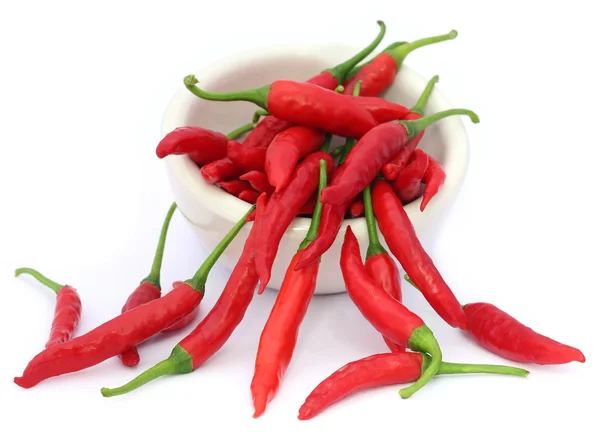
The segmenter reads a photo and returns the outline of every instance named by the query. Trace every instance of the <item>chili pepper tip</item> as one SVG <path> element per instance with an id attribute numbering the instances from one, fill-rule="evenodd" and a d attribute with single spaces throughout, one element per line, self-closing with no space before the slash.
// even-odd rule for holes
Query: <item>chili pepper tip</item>
<path id="1" fill-rule="evenodd" d="M 192 74 L 185 76 L 183 80 L 185 85 L 188 86 L 192 86 L 197 84 L 198 82 L 197 78 Z"/>

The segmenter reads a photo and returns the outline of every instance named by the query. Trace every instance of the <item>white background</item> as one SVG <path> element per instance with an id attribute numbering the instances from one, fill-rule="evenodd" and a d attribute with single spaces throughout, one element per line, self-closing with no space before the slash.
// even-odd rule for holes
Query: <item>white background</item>
<path id="1" fill-rule="evenodd" d="M 0 148 L 1 237 L 0 242 L 0 323 L 3 334 L 0 367 L 0 434 L 21 434 L 26 430 L 47 434 L 222 434 L 226 431 L 265 435 L 372 431 L 403 434 L 523 434 L 526 430 L 575 432 L 599 427 L 591 407 L 598 404 L 598 333 L 597 320 L 599 220 L 598 203 L 598 33 L 592 2 L 474 2 L 456 1 L 399 2 L 269 1 L 238 2 L 170 1 L 159 6 L 139 1 L 21 1 L 0 5 Z M 142 361 L 137 369 L 125 369 L 116 358 L 90 369 L 44 382 L 27 391 L 11 383 L 46 341 L 54 305 L 52 293 L 29 280 L 12 278 L 13 269 L 26 264 L 79 289 L 85 309 L 79 332 L 86 331 L 116 315 L 131 289 L 147 274 L 163 215 L 172 200 L 163 165 L 154 155 L 162 113 L 184 76 L 223 56 L 260 45 L 311 42 L 365 44 L 373 38 L 375 20 L 384 19 L 389 29 L 383 44 L 458 30 L 458 39 L 412 53 L 406 63 L 426 77 L 440 74 L 440 88 L 454 104 L 476 110 L 483 122 L 468 127 L 472 148 L 468 179 L 430 255 L 463 302 L 481 300 L 493 302 L 540 332 L 581 348 L 589 360 L 560 367 L 534 367 L 528 380 L 488 376 L 448 377 L 437 379 L 409 400 L 400 400 L 397 385 L 353 396 L 308 423 L 296 420 L 299 405 L 318 382 L 346 362 L 387 349 L 379 337 L 345 295 L 314 298 L 302 328 L 294 357 L 279 393 L 259 420 L 253 420 L 249 388 L 258 338 L 275 296 L 272 291 L 256 298 L 239 328 L 221 351 L 193 374 L 158 380 L 130 395 L 105 400 L 98 389 L 119 385 L 166 356 L 185 332 L 161 336 L 141 346 Z M 447 361 L 507 363 L 484 351 L 440 321 L 421 296 L 403 282 L 406 304 L 423 316 L 439 337 Z M 165 256 L 162 285 L 190 276 L 206 255 L 179 214 L 174 216 Z M 218 264 L 210 278 L 201 314 L 208 313 L 229 273 Z"/>

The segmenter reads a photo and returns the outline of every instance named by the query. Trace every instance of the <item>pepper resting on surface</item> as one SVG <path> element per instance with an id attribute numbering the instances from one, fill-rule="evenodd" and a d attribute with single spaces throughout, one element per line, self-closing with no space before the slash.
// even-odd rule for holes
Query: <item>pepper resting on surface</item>
<path id="1" fill-rule="evenodd" d="M 80 297 L 75 288 L 67 285 L 61 285 L 49 279 L 34 269 L 28 268 L 20 268 L 15 271 L 15 277 L 24 274 L 28 274 L 34 277 L 35 279 L 55 292 L 56 296 L 56 302 L 54 314 L 49 337 L 45 345 L 46 348 L 69 341 L 72 337 L 80 321 L 82 306 Z"/>
<path id="2" fill-rule="evenodd" d="M 254 240 L 257 228 L 254 224 L 246 241 L 242 252 L 218 300 L 210 311 L 197 327 L 174 347 L 169 357 L 144 372 L 123 386 L 114 389 L 102 388 L 101 392 L 103 396 L 110 397 L 127 393 L 151 381 L 164 375 L 185 374 L 195 370 L 221 349 L 243 318 L 248 307 L 251 303 L 258 280 L 255 268 L 254 255 Z M 262 193 L 258 198 L 256 208 L 257 216 L 259 220 L 266 206 L 266 194 Z"/>
<path id="3" fill-rule="evenodd" d="M 260 193 L 265 192 L 269 195 L 273 192 L 274 188 L 270 185 L 266 174 L 262 172 L 258 171 L 251 171 L 240 176 L 240 180 L 247 181 L 252 187 L 254 189 Z"/>
<path id="4" fill-rule="evenodd" d="M 201 175 L 205 181 L 212 184 L 216 184 L 225 181 L 229 181 L 237 178 L 245 172 L 242 169 L 237 167 L 229 158 L 226 157 L 221 159 L 211 162 L 203 166 L 200 170 Z"/>
<path id="5" fill-rule="evenodd" d="M 429 164 L 423 178 L 423 182 L 425 186 L 421 203 L 420 210 L 424 211 L 426 207 L 434 196 L 435 196 L 445 181 L 446 175 L 444 170 L 440 163 L 428 154 Z"/>
<path id="6" fill-rule="evenodd" d="M 298 419 L 303 420 L 311 419 L 333 404 L 357 392 L 377 387 L 413 382 L 423 375 L 431 360 L 426 354 L 407 352 L 398 352 L 372 355 L 349 363 L 340 368 L 320 383 L 308 396 L 300 409 Z M 527 370 L 510 366 L 469 364 L 441 362 L 437 375 L 450 374 L 475 374 L 480 373 L 510 375 L 514 376 L 525 377 L 529 374 Z"/>
<path id="7" fill-rule="evenodd" d="M 259 147 L 248 147 L 234 140 L 230 140 L 227 144 L 227 158 L 238 168 L 244 172 L 257 171 L 263 172 L 265 168 L 265 159 L 267 151 L 267 148 Z"/>
<path id="8" fill-rule="evenodd" d="M 370 278 L 362 261 L 359 244 L 350 226 L 347 226 L 340 259 L 340 263 L 344 280 L 349 296 L 361 313 L 378 332 L 400 347 L 428 353 L 432 358 L 431 363 L 414 384 L 401 390 L 400 394 L 402 398 L 408 398 L 428 383 L 437 372 L 441 364 L 442 354 L 437 341 L 433 334 L 420 317 L 409 310 L 405 306 L 382 289 L 374 280 Z"/>
<path id="9" fill-rule="evenodd" d="M 404 167 L 397 179 L 395 181 L 393 187 L 396 194 L 403 204 L 410 203 L 419 197 L 421 193 L 421 187 L 422 181 L 429 165 L 429 158 L 427 154 L 418 148 L 413 153 L 411 160 L 406 167 Z"/>
<path id="10" fill-rule="evenodd" d="M 253 187 L 247 181 L 239 180 L 222 181 L 218 183 L 219 186 L 232 195 L 237 196 L 241 192 L 248 189 L 250 189 Z"/>
<path id="11" fill-rule="evenodd" d="M 222 253 L 240 231 L 246 221 L 244 216 L 232 229 L 209 255 L 193 277 L 162 297 L 127 311 L 108 321 L 85 334 L 65 343 L 56 345 L 41 352 L 30 361 L 21 377 L 15 377 L 14 382 L 24 388 L 29 388 L 48 378 L 89 368 L 123 352 L 143 342 L 182 319 L 194 310 L 203 297 L 205 284 L 210 271 Z"/>
<path id="12" fill-rule="evenodd" d="M 251 386 L 252 397 L 255 410 L 254 417 L 258 417 L 263 414 L 269 401 L 276 395 L 280 382 L 291 360 L 296 343 L 299 329 L 315 289 L 319 266 L 319 262 L 314 263 L 310 267 L 297 271 L 294 268 L 300 253 L 315 237 L 319 226 L 320 216 L 322 205 L 317 201 L 311 224 L 305 238 L 288 266 L 284 279 L 270 314 L 261 334 L 255 364 L 255 368 Z M 319 193 L 326 186 L 328 166 L 325 160 L 321 160 L 319 166 Z"/>
<path id="13" fill-rule="evenodd" d="M 467 330 L 467 318 L 459 302 L 422 246 L 416 234 L 413 226 L 400 201 L 387 181 L 379 179 L 374 182 L 372 194 L 374 212 L 381 232 L 384 237 L 389 249 L 421 291 L 425 298 L 442 319 L 446 321 L 450 326 L 459 328 L 463 330 Z"/>

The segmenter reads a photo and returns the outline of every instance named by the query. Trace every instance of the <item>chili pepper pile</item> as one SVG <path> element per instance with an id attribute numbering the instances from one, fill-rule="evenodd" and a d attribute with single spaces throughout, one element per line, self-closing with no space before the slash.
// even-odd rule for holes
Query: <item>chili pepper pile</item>
<path id="1" fill-rule="evenodd" d="M 582 351 L 538 333 L 489 302 L 462 302 L 453 284 L 446 281 L 420 241 L 403 206 L 419 200 L 422 213 L 442 188 L 446 177 L 442 163 L 418 147 L 431 124 L 450 116 L 465 115 L 478 124 L 478 114 L 466 109 L 451 109 L 431 114 L 425 113 L 439 76 L 432 77 L 411 109 L 380 96 L 394 82 L 406 56 L 417 48 L 456 38 L 456 31 L 411 42 L 394 42 L 367 62 L 363 60 L 375 50 L 386 34 L 384 22 L 378 22 L 380 30 L 375 39 L 355 56 L 300 83 L 283 78 L 258 89 L 217 93 L 204 90 L 193 75 L 184 77 L 184 85 L 197 98 L 224 102 L 241 100 L 256 103 L 258 111 L 249 115 L 248 123 L 226 134 L 195 126 L 182 126 L 165 135 L 156 148 L 156 156 L 183 155 L 197 165 L 203 180 L 251 205 L 190 279 L 173 283 L 171 290 L 162 296 L 160 275 L 167 231 L 178 206 L 173 202 L 164 219 L 150 273 L 128 297 L 118 315 L 86 333 L 75 337 L 83 303 L 74 287 L 59 285 L 32 268 L 18 268 L 15 275 L 28 274 L 57 293 L 57 300 L 49 340 L 14 382 L 24 388 L 31 388 L 46 379 L 85 369 L 117 356 L 126 367 L 139 364 L 138 346 L 162 332 L 171 332 L 195 322 L 210 270 L 244 225 L 252 226 L 239 258 L 215 305 L 190 333 L 176 344 L 169 356 L 121 387 L 100 389 L 104 397 L 126 394 L 161 376 L 192 373 L 220 350 L 240 323 L 254 298 L 268 287 L 281 239 L 296 216 L 312 218 L 306 236 L 289 262 L 282 285 L 259 339 L 253 376 L 248 384 L 256 418 L 262 415 L 283 385 L 287 368 L 293 358 L 298 334 L 317 286 L 321 255 L 329 250 L 340 231 L 344 237 L 339 264 L 349 297 L 360 313 L 382 337 L 389 351 L 367 356 L 340 367 L 308 393 L 297 418 L 310 419 L 355 392 L 384 385 L 410 384 L 399 390 L 401 398 L 409 398 L 439 375 L 481 373 L 526 377 L 530 371 L 512 366 L 444 362 L 442 345 L 421 317 L 403 304 L 400 267 L 405 273 L 404 279 L 420 292 L 447 326 L 463 331 L 466 338 L 504 359 L 525 364 L 552 365 L 586 361 Z M 343 219 L 365 217 L 369 241 L 364 260 L 351 225 L 342 228 Z M 344 145 L 331 149 L 333 135 L 345 138 Z"/>

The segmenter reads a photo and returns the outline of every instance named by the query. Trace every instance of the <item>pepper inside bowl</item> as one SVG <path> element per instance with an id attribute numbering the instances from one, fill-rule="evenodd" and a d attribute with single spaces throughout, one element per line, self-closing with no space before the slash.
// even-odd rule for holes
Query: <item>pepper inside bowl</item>
<path id="1" fill-rule="evenodd" d="M 220 60 L 194 74 L 204 90 L 219 92 L 256 88 L 280 79 L 304 81 L 318 73 L 350 57 L 358 51 L 358 47 L 333 45 L 282 45 L 245 52 Z M 186 156 L 168 156 L 166 160 L 169 179 L 176 202 L 203 245 L 212 249 L 247 211 L 250 205 L 215 185 L 205 182 L 197 165 Z M 464 124 L 460 117 L 452 117 L 441 120 L 427 129 L 419 147 L 428 153 L 440 163 L 446 172 L 446 182 L 422 213 L 419 208 L 421 197 L 406 205 L 405 209 L 422 243 L 426 248 L 434 240 L 444 216 L 453 202 L 463 182 L 468 164 L 468 141 Z M 183 85 L 174 96 L 163 117 L 162 136 L 181 126 L 198 126 L 225 133 L 251 121 L 256 106 L 247 102 L 218 102 L 202 100 L 190 93 Z M 344 228 L 350 224 L 364 251 L 369 246 L 365 218 L 351 218 L 345 220 L 333 245 L 322 257 L 315 294 L 330 294 L 346 291 L 339 265 Z M 304 238 L 310 224 L 310 218 L 297 217 L 288 228 L 280 244 L 268 288 L 279 289 L 288 264 Z M 408 67 L 402 66 L 394 82 L 382 97 L 410 108 L 414 105 L 428 81 Z M 221 262 L 231 269 L 237 261 L 252 224 L 248 223 L 221 257 Z M 426 108 L 426 114 L 454 108 L 438 90 L 434 89 Z"/>

